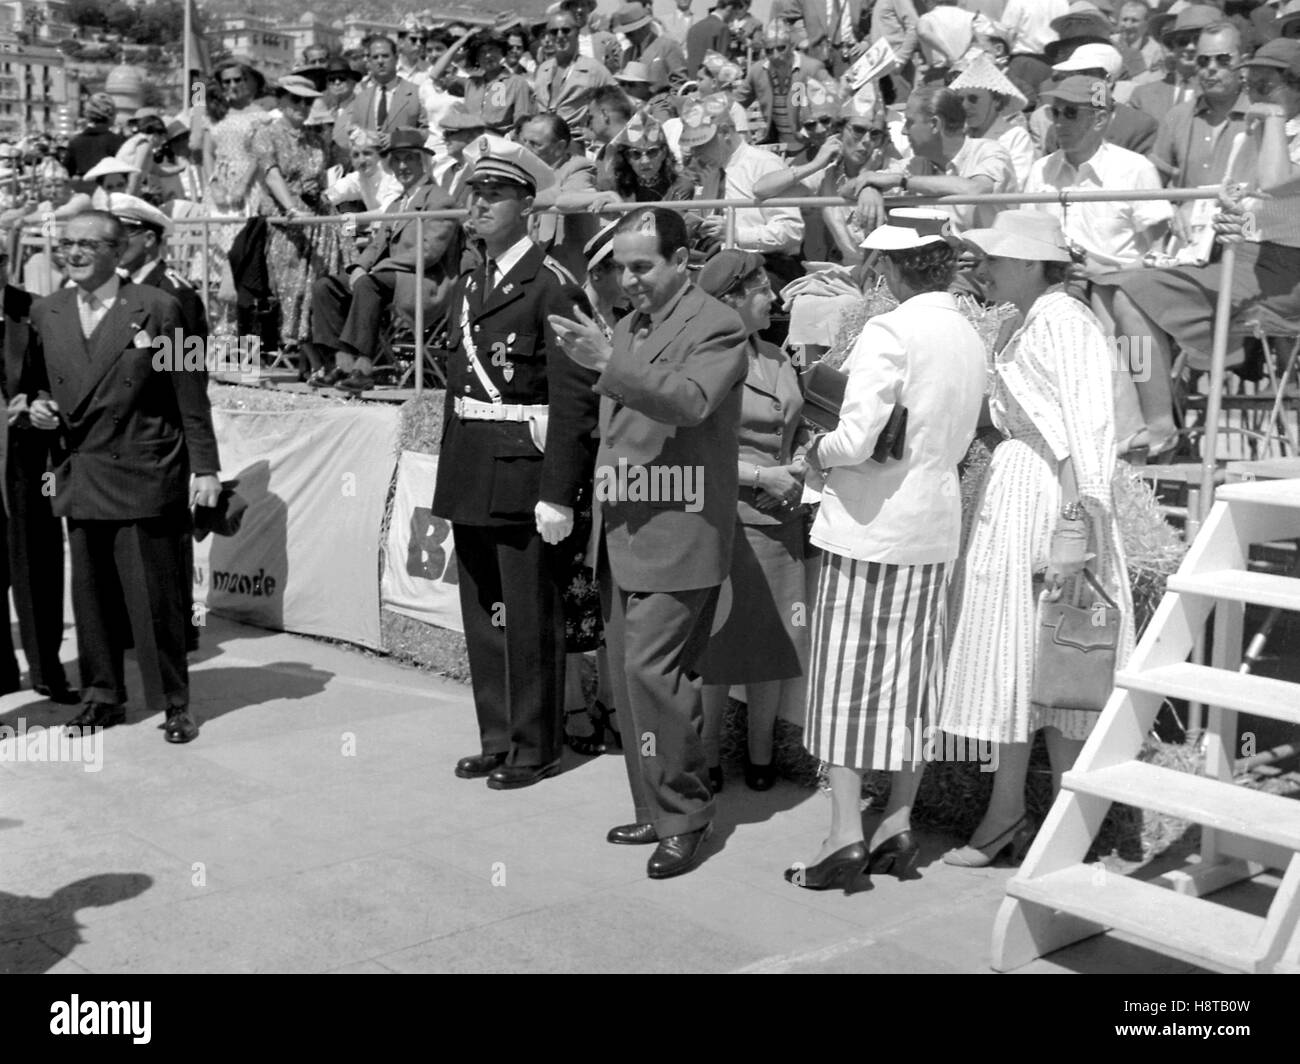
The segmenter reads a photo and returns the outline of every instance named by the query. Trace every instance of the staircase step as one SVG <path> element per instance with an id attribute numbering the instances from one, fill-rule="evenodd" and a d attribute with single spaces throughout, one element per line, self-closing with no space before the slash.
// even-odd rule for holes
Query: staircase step
<path id="1" fill-rule="evenodd" d="M 1251 603 L 1300 613 L 1300 579 L 1236 569 L 1226 569 L 1194 574 L 1177 573 L 1168 577 L 1167 586 L 1169 591 L 1223 600 Z"/>
<path id="2" fill-rule="evenodd" d="M 1131 761 L 1102 769 L 1066 772 L 1062 786 L 1075 792 L 1095 795 L 1138 808 L 1156 811 L 1234 834 L 1265 841 L 1300 852 L 1300 801 L 1230 783 L 1137 761 Z"/>
<path id="3" fill-rule="evenodd" d="M 1264 918 L 1228 908 L 1205 899 L 1180 894 L 1160 886 L 1081 864 L 1039 877 L 1010 879 L 1008 895 L 1120 931 L 1155 945 L 1162 951 L 1192 962 L 1240 971 L 1255 971 L 1260 952 L 1257 943 L 1265 924 Z"/>
<path id="4" fill-rule="evenodd" d="M 1278 473 L 1286 468 L 1290 479 L 1264 480 L 1225 484 L 1216 489 L 1215 500 L 1232 502 L 1236 501 L 1254 503 L 1300 510 L 1300 460 L 1294 459 L 1273 460 Z M 1268 467 L 1266 462 L 1253 463 L 1234 463 L 1235 466 Z"/>
<path id="5" fill-rule="evenodd" d="M 1152 668 L 1139 672 L 1119 671 L 1115 679 L 1116 686 L 1131 690 L 1141 691 L 1280 720 L 1300 726 L 1300 684 L 1257 675 L 1240 673 L 1186 662 Z"/>

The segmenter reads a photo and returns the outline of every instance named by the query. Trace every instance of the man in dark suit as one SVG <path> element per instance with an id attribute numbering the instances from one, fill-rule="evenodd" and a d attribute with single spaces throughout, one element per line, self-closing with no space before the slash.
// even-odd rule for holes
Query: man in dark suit
<path id="1" fill-rule="evenodd" d="M 706 53 L 712 50 L 723 56 L 729 55 L 730 43 L 729 22 L 735 9 L 743 6 L 731 0 L 720 0 L 704 18 L 692 24 L 688 30 L 685 38 L 686 66 L 688 79 L 697 79 Z"/>
<path id="2" fill-rule="evenodd" d="M 334 143 L 344 150 L 350 147 L 348 135 L 352 127 L 378 132 L 382 147 L 396 130 L 406 128 L 427 129 L 428 119 L 421 102 L 418 87 L 397 74 L 397 52 L 395 42 L 385 36 L 370 37 L 367 54 L 370 77 L 358 90 L 347 107 L 341 110 L 336 120 L 333 135 Z"/>
<path id="3" fill-rule="evenodd" d="M 595 389 L 601 394 L 600 439 L 594 482 L 604 527 L 598 580 L 604 602 L 606 645 L 637 822 L 610 830 L 608 841 L 621 844 L 659 844 L 646 869 L 652 879 L 685 874 L 700 862 L 715 810 L 700 735 L 702 718 L 701 685 L 693 667 L 709 636 L 720 586 L 729 572 L 738 492 L 738 427 L 749 343 L 737 314 L 688 282 L 687 231 L 679 214 L 662 208 L 629 213 L 615 233 L 613 253 L 623 288 L 637 311 L 618 322 L 611 344 L 591 319 L 553 320 L 572 358 L 601 375 Z"/>
<path id="4" fill-rule="evenodd" d="M 475 235 L 483 241 L 483 258 L 464 273 L 452 299 L 452 348 L 433 514 L 452 521 L 464 628 L 481 739 L 481 753 L 460 759 L 455 771 L 461 778 L 486 778 L 490 789 L 528 787 L 560 771 L 566 639 L 561 592 L 573 545 L 563 543 L 574 529 L 574 511 L 591 479 L 597 401 L 592 389 L 595 376 L 566 358 L 548 321 L 548 313 L 572 314 L 587 302 L 571 276 L 528 237 L 528 212 L 536 194 L 555 183 L 555 172 L 522 145 L 484 135 L 471 177 L 470 218 Z"/>
<path id="5" fill-rule="evenodd" d="M 333 275 L 317 279 L 312 290 L 312 341 L 322 356 L 333 349 L 337 366 L 334 382 L 340 389 L 358 395 L 372 387 L 373 358 L 377 352 L 383 312 L 393 301 L 399 275 L 412 274 L 416 267 L 416 222 L 409 220 L 376 225 L 368 245 L 345 275 Z M 403 193 L 385 208 L 387 214 L 452 209 L 456 202 L 429 179 L 427 170 L 430 153 L 421 130 L 402 129 L 395 132 L 384 152 L 390 168 L 403 186 Z M 445 248 L 445 239 L 440 242 L 442 227 L 432 222 L 423 225 L 425 273 L 432 272 Z"/>
<path id="6" fill-rule="evenodd" d="M 0 559 L 4 574 L 3 588 L 12 587 L 21 638 L 33 690 L 57 703 L 76 704 L 81 699 L 70 689 L 59 654 L 63 636 L 63 535 L 60 521 L 52 514 L 48 477 L 50 437 L 29 428 L 27 399 L 21 388 L 28 349 L 31 294 L 6 284 L 3 291 L 4 400 L 9 404 L 8 423 L 0 432 L 0 467 L 3 471 L 4 508 L 0 517 L 5 523 L 4 552 Z M 0 635 L 0 691 L 18 690 L 19 681 L 9 628 L 6 624 Z"/>
<path id="7" fill-rule="evenodd" d="M 171 230 L 171 220 L 157 208 L 140 198 L 123 193 L 110 193 L 106 209 L 121 221 L 127 234 L 126 243 L 119 266 L 131 282 L 159 289 L 176 298 L 180 308 L 184 338 L 198 337 L 206 354 L 209 331 L 206 309 L 196 289 L 190 283 L 169 267 L 163 257 L 165 240 Z M 194 614 L 192 593 L 193 539 L 187 528 L 180 536 L 185 569 L 190 578 L 185 581 L 186 646 L 188 653 L 199 650 L 200 622 Z M 206 366 L 196 371 L 206 376 Z"/>
<path id="8" fill-rule="evenodd" d="M 190 712 L 185 645 L 183 532 L 190 526 L 189 505 L 215 506 L 220 495 L 219 462 L 204 375 L 186 371 L 172 339 L 182 327 L 177 300 L 155 289 L 122 281 L 117 272 L 127 235 L 114 215 L 91 209 L 69 220 L 59 246 L 72 286 L 33 305 L 30 356 L 24 388 L 29 397 L 32 426 L 58 433 L 54 512 L 67 519 L 73 571 L 73 591 L 84 708 L 69 724 L 70 728 L 107 727 L 125 720 L 122 614 L 125 605 L 150 712 L 166 713 L 165 738 L 170 742 L 189 742 L 199 734 Z"/>

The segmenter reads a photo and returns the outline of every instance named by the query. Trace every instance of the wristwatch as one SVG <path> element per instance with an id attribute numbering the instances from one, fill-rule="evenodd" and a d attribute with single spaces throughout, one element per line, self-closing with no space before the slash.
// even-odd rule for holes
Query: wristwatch
<path id="1" fill-rule="evenodd" d="M 1080 502 L 1074 501 L 1062 507 L 1060 513 L 1061 518 L 1068 521 L 1078 521 L 1086 518 L 1086 511 Z"/>

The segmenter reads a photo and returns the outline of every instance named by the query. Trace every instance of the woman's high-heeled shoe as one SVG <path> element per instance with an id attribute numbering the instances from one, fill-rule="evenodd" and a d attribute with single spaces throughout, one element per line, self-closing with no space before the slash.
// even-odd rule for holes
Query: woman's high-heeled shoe
<path id="1" fill-rule="evenodd" d="M 901 880 L 922 878 L 915 870 L 920 854 L 920 847 L 911 834 L 910 830 L 905 830 L 892 836 L 873 849 L 869 855 L 867 870 L 869 874 L 893 874 Z"/>
<path id="2" fill-rule="evenodd" d="M 777 776 L 774 762 L 760 765 L 752 763 L 746 760 L 744 771 L 745 782 L 749 789 L 756 791 L 768 791 L 774 786 Z"/>
<path id="3" fill-rule="evenodd" d="M 1034 837 L 1035 828 L 1026 814 L 984 846 L 977 847 L 969 845 L 949 851 L 942 856 L 944 863 L 960 867 L 981 868 L 992 864 L 1004 853 L 1008 853 L 1011 861 L 1016 864 L 1022 860 Z"/>
<path id="4" fill-rule="evenodd" d="M 707 769 L 707 773 L 711 790 L 715 796 L 723 791 L 724 783 L 724 774 L 721 766 L 712 766 Z"/>
<path id="5" fill-rule="evenodd" d="M 837 850 L 821 862 L 805 867 L 797 864 L 784 872 L 786 881 L 803 888 L 818 891 L 841 888 L 848 894 L 860 888 L 866 877 L 868 857 L 864 843 L 858 842 Z"/>

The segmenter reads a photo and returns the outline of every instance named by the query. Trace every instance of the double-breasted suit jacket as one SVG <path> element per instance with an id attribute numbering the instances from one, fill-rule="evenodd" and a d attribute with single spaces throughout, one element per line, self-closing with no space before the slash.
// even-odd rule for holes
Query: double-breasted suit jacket
<path id="1" fill-rule="evenodd" d="M 165 337 L 169 345 L 182 325 L 179 303 L 169 295 L 154 288 L 126 283 L 90 338 L 83 338 L 74 288 L 63 289 L 33 305 L 29 393 L 48 392 L 58 404 L 63 425 L 56 469 L 54 513 L 75 520 L 133 521 L 188 507 L 189 475 L 217 474 L 219 460 L 204 377 L 174 363 L 174 371 L 155 369 L 155 358 L 170 351 L 153 342 Z"/>
<path id="2" fill-rule="evenodd" d="M 689 284 L 660 324 L 634 349 L 633 335 L 644 319 L 639 313 L 625 316 L 615 328 L 612 359 L 596 386 L 602 396 L 600 446 L 596 463 L 596 482 L 610 567 L 618 586 L 628 591 L 680 591 L 720 585 L 729 571 L 738 493 L 738 429 L 741 407 L 741 385 L 747 374 L 747 335 L 736 312 Z M 696 498 L 643 499 L 633 487 L 634 467 L 645 467 L 645 484 L 680 482 L 697 488 Z"/>
<path id="3" fill-rule="evenodd" d="M 591 313 L 585 297 L 570 275 L 535 244 L 488 293 L 483 262 L 476 262 L 463 273 L 451 299 L 448 384 L 434 513 L 460 524 L 483 525 L 533 524 L 535 504 L 540 500 L 572 507 L 590 482 L 598 401 L 592 390 L 596 375 L 569 359 L 546 317 L 552 313 L 572 318 L 575 306 Z M 470 345 L 506 405 L 548 405 L 549 417 L 544 453 L 538 451 L 528 422 L 460 420 L 453 409 L 456 398 L 489 402 L 493 400 L 466 357 Z"/>

